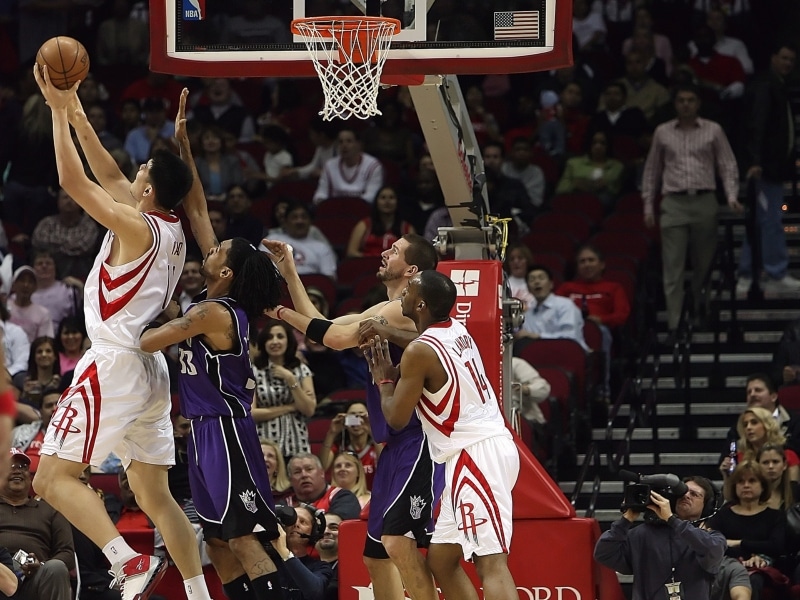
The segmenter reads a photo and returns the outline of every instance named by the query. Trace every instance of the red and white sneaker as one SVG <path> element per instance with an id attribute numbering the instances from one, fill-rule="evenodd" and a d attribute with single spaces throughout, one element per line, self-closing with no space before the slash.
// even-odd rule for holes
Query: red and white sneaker
<path id="1" fill-rule="evenodd" d="M 143 555 L 138 555 L 123 563 L 114 565 L 110 573 L 114 578 L 110 586 L 111 588 L 120 590 L 122 600 L 147 600 L 153 592 L 165 573 L 168 565 L 167 560 L 162 557 Z"/>

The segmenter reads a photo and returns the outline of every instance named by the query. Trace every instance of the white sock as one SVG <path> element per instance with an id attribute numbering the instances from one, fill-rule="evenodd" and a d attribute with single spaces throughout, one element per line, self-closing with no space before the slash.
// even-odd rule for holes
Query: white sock
<path id="1" fill-rule="evenodd" d="M 202 574 L 183 581 L 188 600 L 211 600 L 211 598 L 203 575 Z"/>
<path id="2" fill-rule="evenodd" d="M 122 536 L 117 536 L 104 546 L 102 550 L 103 553 L 112 566 L 121 562 L 123 563 L 137 555 L 138 553 L 131 548 Z"/>

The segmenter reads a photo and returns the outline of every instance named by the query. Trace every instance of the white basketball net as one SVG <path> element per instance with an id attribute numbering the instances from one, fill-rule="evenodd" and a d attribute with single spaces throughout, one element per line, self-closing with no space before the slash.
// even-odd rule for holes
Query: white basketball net
<path id="1" fill-rule="evenodd" d="M 394 19 L 363 17 L 347 19 L 332 17 L 311 18 L 292 21 L 292 30 L 303 38 L 322 84 L 325 97 L 324 109 L 319 113 L 327 122 L 336 117 L 346 120 L 351 117 L 363 119 L 382 114 L 377 107 L 377 97 L 380 86 L 380 78 L 393 35 L 400 30 L 400 22 Z"/>

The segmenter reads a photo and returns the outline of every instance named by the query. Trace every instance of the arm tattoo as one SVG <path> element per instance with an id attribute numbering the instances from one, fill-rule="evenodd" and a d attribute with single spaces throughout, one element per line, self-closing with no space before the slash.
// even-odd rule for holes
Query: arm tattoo
<path id="1" fill-rule="evenodd" d="M 383 325 L 388 325 L 388 321 L 384 316 L 380 315 L 374 315 L 370 318 Z"/>

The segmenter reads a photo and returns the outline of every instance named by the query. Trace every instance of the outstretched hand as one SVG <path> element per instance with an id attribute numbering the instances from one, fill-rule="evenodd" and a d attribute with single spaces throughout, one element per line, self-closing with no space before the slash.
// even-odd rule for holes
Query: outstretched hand
<path id="1" fill-rule="evenodd" d="M 175 120 L 175 130 L 174 137 L 179 146 L 189 146 L 189 141 L 186 123 L 186 103 L 189 92 L 188 89 L 184 87 L 181 92 L 179 99 L 179 105 Z"/>
<path id="2" fill-rule="evenodd" d="M 370 340 L 369 347 L 369 351 L 365 354 L 371 374 L 375 383 L 378 383 L 383 380 L 396 380 L 399 373 L 398 368 L 392 365 L 389 350 L 389 343 L 387 339 L 382 339 L 377 335 Z"/>
<path id="3" fill-rule="evenodd" d="M 271 240 L 264 238 L 261 243 L 266 247 L 268 254 L 278 269 L 283 277 L 295 267 L 293 255 L 293 250 L 292 246 L 284 242 L 275 240 Z"/>
<path id="4" fill-rule="evenodd" d="M 43 66 L 40 71 L 39 67 L 36 63 L 33 67 L 35 80 L 44 97 L 47 104 L 54 110 L 66 108 L 72 102 L 72 98 L 77 95 L 77 90 L 81 81 L 76 82 L 72 87 L 67 90 L 62 90 L 53 85 L 50 78 L 47 66 Z"/>

